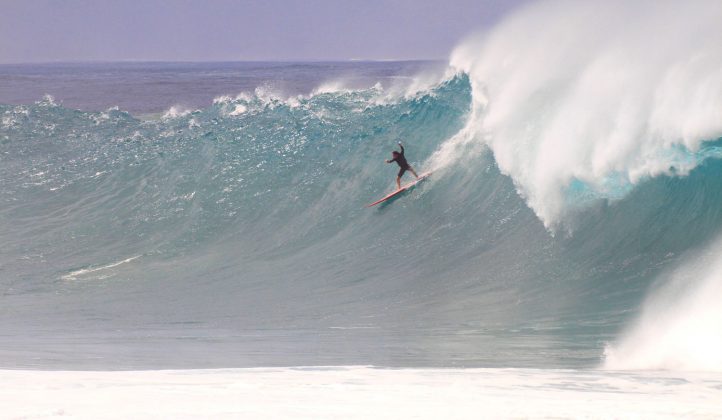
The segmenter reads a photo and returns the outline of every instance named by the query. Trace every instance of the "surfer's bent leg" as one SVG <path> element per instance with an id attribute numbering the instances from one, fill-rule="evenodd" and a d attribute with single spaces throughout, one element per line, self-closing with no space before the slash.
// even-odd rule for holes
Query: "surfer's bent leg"
<path id="1" fill-rule="evenodd" d="M 416 178 L 418 179 L 419 177 L 415 171 L 412 167 L 409 167 L 409 169 Z"/>
<path id="2" fill-rule="evenodd" d="M 401 189 L 400 184 L 401 177 L 402 177 L 406 170 L 406 168 L 400 168 L 399 172 L 398 173 L 396 181 L 397 183 L 397 189 Z"/>

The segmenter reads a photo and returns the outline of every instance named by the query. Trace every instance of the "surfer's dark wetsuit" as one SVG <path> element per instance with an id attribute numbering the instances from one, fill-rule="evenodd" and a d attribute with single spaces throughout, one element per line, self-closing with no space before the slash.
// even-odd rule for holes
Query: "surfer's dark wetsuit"
<path id="1" fill-rule="evenodd" d="M 405 157 L 404 152 L 404 148 L 400 141 L 398 144 L 401 150 L 400 152 L 394 151 L 392 153 L 393 158 L 390 160 L 386 160 L 387 163 L 396 162 L 400 168 L 396 178 L 397 186 L 400 190 L 400 180 L 401 178 L 407 170 L 411 171 L 417 179 L 419 178 L 414 170 L 408 163 Z"/>
<path id="2" fill-rule="evenodd" d="M 392 153 L 393 159 L 387 161 L 388 163 L 395 162 L 399 165 L 400 169 L 397 176 L 400 178 L 410 167 L 404 155 L 404 150 L 403 146 L 399 143 L 401 150 L 400 152 L 394 151 Z"/>

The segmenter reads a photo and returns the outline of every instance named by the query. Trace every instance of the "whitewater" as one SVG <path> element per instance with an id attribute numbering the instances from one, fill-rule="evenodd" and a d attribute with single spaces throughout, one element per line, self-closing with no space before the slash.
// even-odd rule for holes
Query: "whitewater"
<path id="1" fill-rule="evenodd" d="M 722 4 L 706 2 L 537 2 L 515 11 L 496 26 L 462 41 L 447 62 L 251 63 L 119 63 L 0 65 L 0 368 L 0 411 L 11 417 L 307 417 L 637 417 L 722 416 L 722 259 L 722 114 Z M 384 163 L 399 140 L 404 143 L 408 160 L 419 172 L 434 171 L 433 176 L 400 199 L 379 208 L 363 207 L 394 189 L 395 168 Z M 124 397 L 136 403 L 110 411 L 108 405 Z"/>

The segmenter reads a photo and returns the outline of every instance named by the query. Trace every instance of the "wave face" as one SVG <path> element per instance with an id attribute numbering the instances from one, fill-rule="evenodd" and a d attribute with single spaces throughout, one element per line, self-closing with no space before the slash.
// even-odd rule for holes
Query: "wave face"
<path id="1" fill-rule="evenodd" d="M 407 366 L 598 367 L 606 346 L 640 309 L 647 291 L 665 283 L 666 274 L 716 238 L 722 223 L 722 163 L 718 160 L 722 122 L 715 120 L 721 96 L 719 34 L 717 5 L 700 2 L 682 12 L 666 31 L 655 31 L 676 8 L 671 2 L 640 17 L 639 7 L 614 4 L 591 16 L 589 6 L 542 3 L 520 11 L 479 40 L 473 38 L 456 51 L 447 77 L 416 78 L 399 87 L 381 84 L 346 89 L 340 81 L 319 86 L 309 95 L 282 97 L 261 86 L 252 93 L 220 97 L 203 109 L 172 108 L 162 116 L 142 119 L 122 110 L 80 111 L 58 105 L 49 97 L 31 105 L 0 105 L 0 283 L 4 300 L 0 328 L 8 343 L 0 353 L 14 366 L 107 367 L 179 367 L 362 364 Z M 403 140 L 409 160 L 419 171 L 436 170 L 429 180 L 387 207 L 363 208 L 392 189 L 397 168 L 384 164 L 397 140 Z M 607 349 L 612 369 L 641 367 L 629 350 L 655 342 L 642 331 Z M 714 342 L 720 331 L 713 315 L 704 333 Z M 681 30 L 685 19 L 698 19 L 693 33 Z M 324 72 L 323 63 L 306 67 L 310 73 Z M 716 369 L 709 359 L 696 368 Z"/>

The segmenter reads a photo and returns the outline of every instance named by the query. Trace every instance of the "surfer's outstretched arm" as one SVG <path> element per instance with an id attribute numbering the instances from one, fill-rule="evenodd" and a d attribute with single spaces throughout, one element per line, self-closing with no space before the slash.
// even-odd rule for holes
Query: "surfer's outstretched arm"
<path id="1" fill-rule="evenodd" d="M 401 142 L 398 142 L 398 144 L 400 148 L 400 154 L 403 155 L 404 155 L 404 148 Z"/>

